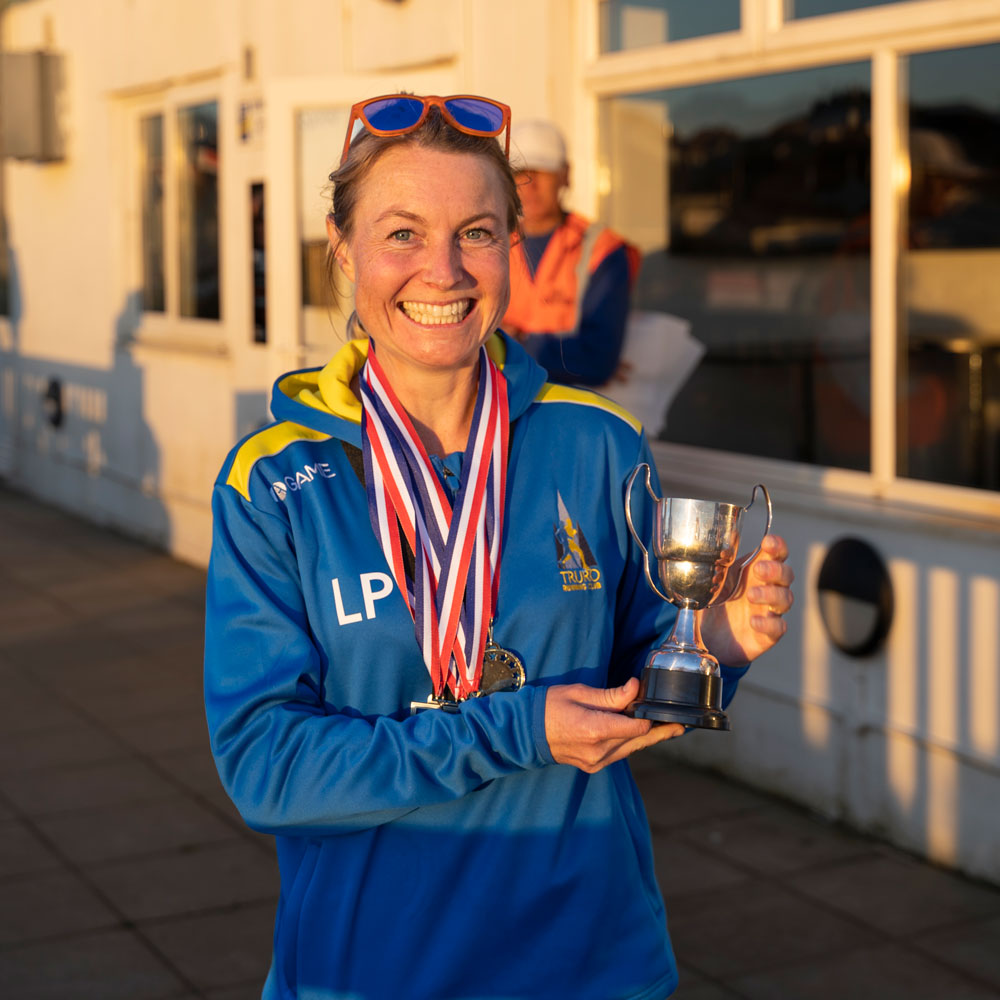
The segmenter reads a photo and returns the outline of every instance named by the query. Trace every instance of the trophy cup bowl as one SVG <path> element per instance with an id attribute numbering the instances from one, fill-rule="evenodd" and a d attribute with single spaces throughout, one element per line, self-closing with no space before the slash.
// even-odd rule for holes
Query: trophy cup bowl
<path id="1" fill-rule="evenodd" d="M 630 532 L 643 553 L 646 582 L 663 599 L 679 609 L 674 627 L 664 644 L 653 650 L 645 661 L 637 700 L 626 710 L 627 714 L 660 722 L 678 722 L 690 727 L 729 730 L 729 719 L 722 710 L 722 680 L 718 661 L 706 648 L 701 637 L 699 611 L 728 600 L 740 587 L 744 570 L 760 551 L 760 546 L 737 560 L 742 517 L 752 506 L 759 489 L 768 507 L 764 536 L 770 531 L 772 512 L 770 496 L 764 484 L 755 485 L 747 506 L 693 499 L 657 497 L 650 484 L 650 466 L 644 462 L 633 470 L 626 489 L 626 518 Z M 654 502 L 652 550 L 657 562 L 657 574 L 662 590 L 653 580 L 649 567 L 649 554 L 632 521 L 631 494 L 636 477 L 644 468 L 646 490 Z"/>

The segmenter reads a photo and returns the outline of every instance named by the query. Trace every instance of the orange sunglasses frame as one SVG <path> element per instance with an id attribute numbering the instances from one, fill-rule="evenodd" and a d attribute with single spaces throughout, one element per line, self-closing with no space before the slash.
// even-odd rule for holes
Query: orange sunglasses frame
<path id="1" fill-rule="evenodd" d="M 511 112 L 509 106 L 497 101 L 477 95 L 464 94 L 445 97 L 435 96 L 422 96 L 400 93 L 366 99 L 351 106 L 351 113 L 341 159 L 341 166 L 345 162 L 353 138 L 352 134 L 355 122 L 360 120 L 363 126 L 372 134 L 380 136 L 390 136 L 401 135 L 414 131 L 425 121 L 431 108 L 437 107 L 448 124 L 464 134 L 483 136 L 497 136 L 506 129 L 506 134 L 504 146 L 505 156 L 509 157 Z M 374 103 L 395 98 L 402 98 L 420 101 L 423 105 L 422 113 L 413 125 L 397 129 L 378 129 L 370 124 L 365 113 L 365 108 Z M 464 99 L 480 101 L 500 109 L 504 117 L 499 128 L 494 131 L 484 131 L 464 126 L 455 119 L 446 106 L 447 101 Z"/>

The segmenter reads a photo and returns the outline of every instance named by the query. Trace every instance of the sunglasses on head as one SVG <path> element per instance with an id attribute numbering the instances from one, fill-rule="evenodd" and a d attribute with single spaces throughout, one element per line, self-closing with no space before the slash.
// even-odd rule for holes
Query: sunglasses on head
<path id="1" fill-rule="evenodd" d="M 402 135 L 421 127 L 432 107 L 438 108 L 445 121 L 460 132 L 484 137 L 497 136 L 506 129 L 504 153 L 509 157 L 510 131 L 510 107 L 487 98 L 470 95 L 455 95 L 447 97 L 398 94 L 372 98 L 355 104 L 352 108 L 340 165 L 346 161 L 355 123 L 359 120 L 370 133 L 380 136 Z"/>

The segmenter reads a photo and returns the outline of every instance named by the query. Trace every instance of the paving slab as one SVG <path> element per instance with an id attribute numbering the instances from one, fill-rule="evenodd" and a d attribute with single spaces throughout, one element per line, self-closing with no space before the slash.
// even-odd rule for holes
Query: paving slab
<path id="1" fill-rule="evenodd" d="M 79 627 L 72 630 L 66 640 L 66 649 L 60 654 L 55 652 L 33 666 L 31 672 L 36 681 L 52 693 L 75 704 L 88 696 L 102 699 L 119 691 L 133 691 L 150 686 L 151 682 L 161 677 L 161 671 L 150 668 L 147 660 L 137 648 L 112 632 L 87 625 L 83 643 Z M 160 687 L 176 687 L 176 678 L 166 677 Z"/>
<path id="2" fill-rule="evenodd" d="M 62 767 L 102 763 L 128 756 L 132 752 L 105 730 L 82 719 L 67 723 L 38 729 L 0 733 L 0 774 L 35 773 Z M 39 775 L 35 780 L 44 781 L 44 777 Z"/>
<path id="3" fill-rule="evenodd" d="M 46 773 L 44 781 L 32 772 L 0 774 L 0 791 L 24 814 L 37 817 L 82 809 L 91 809 L 165 797 L 175 794 L 175 787 L 140 760 L 127 758 L 80 767 L 73 766 Z"/>
<path id="4" fill-rule="evenodd" d="M 988 983 L 1000 997 L 1000 917 L 938 930 L 914 937 L 911 942 L 914 948 L 968 974 L 981 982 Z"/>
<path id="5" fill-rule="evenodd" d="M 95 577 L 95 562 L 82 553 L 58 543 L 59 539 L 50 534 L 46 540 L 50 543 L 45 548 L 45 557 L 41 558 L 37 547 L 29 544 L 27 533 L 20 541 L 7 548 L 5 562 L 10 578 L 26 588 L 54 597 L 53 590 L 85 583 Z"/>
<path id="6" fill-rule="evenodd" d="M 88 934 L 0 952 L 0 981 L 3 985 L 4 995 L 17 1000 L 178 1000 L 185 995 L 183 981 L 154 955 L 135 933 L 125 930 L 113 930 L 98 934 Z"/>
<path id="7" fill-rule="evenodd" d="M 676 954 L 688 965 L 714 979 L 727 980 L 746 974 L 847 953 L 868 944 L 869 932 L 855 922 L 814 905 L 774 882 L 755 879 L 742 882 L 732 890 L 720 893 L 694 893 L 666 900 L 667 916 Z"/>
<path id="8" fill-rule="evenodd" d="M 131 585 L 141 590 L 148 598 L 143 604 L 133 607 L 128 616 L 113 616 L 99 623 L 114 631 L 132 635 L 144 645 L 153 644 L 169 639 L 181 630 L 202 632 L 204 624 L 204 579 L 202 578 L 196 594 L 171 593 L 158 584 L 154 589 L 141 580 L 133 581 Z"/>
<path id="9" fill-rule="evenodd" d="M 0 699 L 0 732 L 7 736 L 26 732 L 77 726 L 81 720 L 78 713 L 54 700 L 49 692 L 26 676 L 16 667 L 4 666 L 0 674 L 3 695 Z"/>
<path id="10" fill-rule="evenodd" d="M 3 881 L 0 893 L 0 946 L 67 935 L 77 932 L 114 927 L 120 922 L 117 914 L 83 881 L 70 871 L 60 869 Z"/>
<path id="11" fill-rule="evenodd" d="M 746 871 L 731 864 L 728 859 L 689 842 L 677 833 L 653 833 L 653 843 L 656 860 L 656 872 L 661 891 L 669 907 L 672 900 L 689 894 L 706 893 L 726 894 L 740 891 L 739 886 L 750 881 Z"/>
<path id="12" fill-rule="evenodd" d="M 768 802 L 759 808 L 686 826 L 682 832 L 683 839 L 726 858 L 730 863 L 753 873 L 786 878 L 802 871 L 846 860 L 873 856 L 880 850 L 875 843 L 847 833 L 844 829 L 798 809 L 774 802 Z"/>
<path id="13" fill-rule="evenodd" d="M 269 966 L 275 914 L 273 904 L 268 903 L 143 925 L 142 932 L 195 985 L 204 990 L 255 984 L 258 997 Z"/>
<path id="14" fill-rule="evenodd" d="M 116 615 L 139 614 L 151 611 L 162 600 L 162 596 L 146 587 L 138 586 L 124 574 L 111 567 L 96 571 L 88 559 L 91 571 L 82 575 L 61 576 L 41 584 L 42 591 L 60 603 L 72 606 L 77 614 L 85 618 L 96 615 L 112 613 Z"/>
<path id="15" fill-rule="evenodd" d="M 166 771 L 181 784 L 194 791 L 213 793 L 217 791 L 224 794 L 216 766 L 207 745 L 197 747 L 159 752 L 153 755 L 158 767 Z"/>
<path id="16" fill-rule="evenodd" d="M 273 902 L 277 897 L 277 872 L 272 858 L 249 841 L 239 836 L 230 840 L 187 850 L 89 868 L 87 874 L 113 904 L 131 920 L 138 921 L 170 916 L 187 915 L 242 903 Z"/>
<path id="17" fill-rule="evenodd" d="M 764 973 L 735 979 L 731 984 L 745 1000 L 774 1000 L 779 997 L 797 1000 L 947 1000 L 996 1000 L 997 993 L 987 985 L 978 983 L 944 966 L 929 960 L 897 945 L 887 945 L 879 948 L 863 948 L 845 955 L 825 956 L 813 962 L 786 966 Z"/>
<path id="18" fill-rule="evenodd" d="M 671 1000 L 741 1000 L 741 995 L 722 985 L 704 981 L 692 983 L 682 978 L 676 991 L 671 995 Z"/>
<path id="19" fill-rule="evenodd" d="M 258 982 L 253 982 L 236 987 L 215 991 L 211 991 L 205 995 L 207 1000 L 260 1000 L 262 983 Z"/>
<path id="20" fill-rule="evenodd" d="M 16 643 L 29 645 L 31 641 L 45 634 L 55 620 L 66 613 L 64 606 L 41 594 L 19 590 L 12 594 L 7 593 L 0 609 L 0 648 L 7 648 Z"/>
<path id="21" fill-rule="evenodd" d="M 738 815 L 742 812 L 761 808 L 764 800 L 750 791 L 714 775 L 695 771 L 660 754 L 653 752 L 637 755 L 631 760 L 632 771 L 642 795 L 650 825 L 655 830 L 666 830 L 688 827 L 706 820 Z"/>
<path id="22" fill-rule="evenodd" d="M 905 936 L 970 920 L 1000 915 L 1000 893 L 895 852 L 879 851 L 876 855 L 855 859 L 818 871 L 804 873 L 795 881 L 798 890 L 829 907 L 890 935 Z"/>
<path id="23" fill-rule="evenodd" d="M 0 818 L 0 892 L 4 891 L 2 879 L 12 876 L 21 876 L 60 867 L 60 860 L 33 831 L 23 823 L 10 816 L 5 819 Z"/>
<path id="24" fill-rule="evenodd" d="M 153 715 L 113 720 L 109 726 L 128 745 L 146 755 L 153 755 L 164 752 L 199 748 L 204 753 L 209 753 L 209 734 L 200 699 L 188 696 L 182 699 L 170 699 L 171 711 Z M 178 710 L 176 706 L 191 702 L 186 709 Z"/>
<path id="25" fill-rule="evenodd" d="M 37 820 L 40 830 L 64 857 L 81 866 L 171 852 L 186 852 L 201 845 L 233 839 L 234 829 L 215 814 L 187 796 L 175 795 L 165 798 L 93 810 L 75 811 Z"/>
<path id="26" fill-rule="evenodd" d="M 55 669 L 64 676 L 54 678 L 60 680 L 71 674 L 82 676 L 92 667 L 122 659 L 134 659 L 138 652 L 120 636 L 101 628 L 92 628 L 86 621 L 78 620 L 74 611 L 65 612 L 61 609 L 57 612 L 49 612 L 47 620 L 29 634 L 12 637 L 3 646 L 6 659 L 12 664 L 23 669 L 26 675 L 34 675 L 44 682 L 47 669 Z"/>

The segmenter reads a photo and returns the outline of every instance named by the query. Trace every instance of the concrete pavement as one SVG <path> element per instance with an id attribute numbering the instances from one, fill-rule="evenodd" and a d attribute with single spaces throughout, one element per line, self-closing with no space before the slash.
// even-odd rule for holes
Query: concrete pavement
<path id="1" fill-rule="evenodd" d="M 204 573 L 0 487 L 0 995 L 18 1000 L 244 1000 L 258 997 L 267 962 L 277 880 L 271 842 L 246 829 L 220 788 L 208 750 L 201 703 L 201 642 Z M 824 822 L 788 804 L 674 762 L 668 753 L 641 755 L 633 764 L 647 803 L 682 981 L 677 1000 L 978 1000 L 1000 997 L 1000 890 L 918 862 L 907 855 Z"/>

